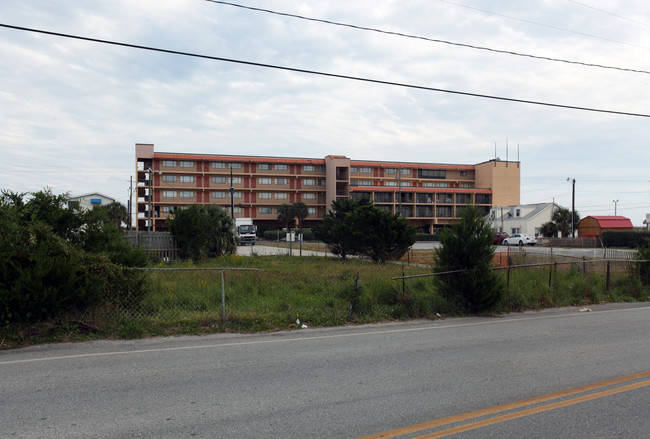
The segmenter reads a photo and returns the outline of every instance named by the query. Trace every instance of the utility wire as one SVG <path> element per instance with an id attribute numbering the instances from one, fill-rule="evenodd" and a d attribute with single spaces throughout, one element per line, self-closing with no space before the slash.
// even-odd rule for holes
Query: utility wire
<path id="1" fill-rule="evenodd" d="M 650 74 L 650 71 L 627 68 L 575 61 L 557 58 L 540 56 L 479 46 L 420 36 L 398 32 L 390 31 L 350 24 L 287 13 L 280 12 L 267 9 L 253 7 L 217 0 L 204 0 L 208 2 L 236 7 L 244 9 L 272 14 L 332 25 L 396 36 L 444 44 L 497 53 L 530 58 L 548 61 L 558 62 L 596 68 L 609 69 L 637 73 Z"/>
<path id="2" fill-rule="evenodd" d="M 585 33 L 570 30 L 550 25 L 535 22 L 528 20 L 493 12 L 486 10 L 461 4 L 446 0 L 437 0 L 441 2 L 477 11 L 502 17 L 527 23 L 549 28 L 587 37 L 630 46 L 650 50 L 650 47 L 646 47 L 611 39 Z"/>
<path id="3" fill-rule="evenodd" d="M 331 73 L 296 68 L 220 57 L 192 53 L 112 41 L 55 32 L 17 26 L 0 23 L 0 27 L 72 39 L 151 51 L 233 63 L 274 69 L 321 76 L 342 79 L 421 90 L 475 97 L 496 100 L 528 104 L 560 108 L 629 116 L 650 118 L 650 114 L 637 113 L 600 109 L 589 107 L 567 105 L 497 96 L 445 89 L 402 83 Z"/>
<path id="4" fill-rule="evenodd" d="M 618 18 L 638 24 L 643 26 L 650 27 L 650 24 L 649 24 L 628 18 L 608 11 L 574 0 L 567 0 L 569 1 L 584 7 L 599 11 L 600 12 L 611 15 Z"/>

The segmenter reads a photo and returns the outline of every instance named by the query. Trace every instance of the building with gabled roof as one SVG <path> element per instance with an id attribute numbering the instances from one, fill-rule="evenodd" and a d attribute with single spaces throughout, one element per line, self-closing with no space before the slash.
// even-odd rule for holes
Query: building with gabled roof
<path id="1" fill-rule="evenodd" d="M 553 213 L 559 206 L 554 203 L 535 203 L 533 204 L 525 204 L 505 206 L 496 206 L 490 209 L 489 215 L 486 216 L 486 220 L 490 223 L 496 232 L 504 232 L 510 235 L 521 233 L 536 236 L 540 235 L 540 229 L 543 224 L 551 221 Z"/>
<path id="2" fill-rule="evenodd" d="M 582 219 L 581 219 L 578 225 L 578 237 L 585 237 L 602 236 L 602 233 L 606 231 L 620 231 L 633 230 L 633 225 L 630 219 L 622 216 L 588 216 Z"/>

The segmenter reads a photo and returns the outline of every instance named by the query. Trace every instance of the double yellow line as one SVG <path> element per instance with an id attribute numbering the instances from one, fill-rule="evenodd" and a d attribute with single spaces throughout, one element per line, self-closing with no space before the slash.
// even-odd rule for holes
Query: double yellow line
<path id="1" fill-rule="evenodd" d="M 439 438 L 491 425 L 592 400 L 644 387 L 650 385 L 650 380 L 638 381 L 644 378 L 650 377 L 650 370 L 640 373 L 616 378 L 545 395 L 483 409 L 397 429 L 364 437 L 358 439 L 383 439 L 394 438 L 405 435 L 420 432 L 489 416 L 489 418 L 477 420 L 457 426 L 425 434 L 412 439 L 428 439 Z M 630 384 L 596 392 L 592 392 L 607 387 L 615 386 L 632 381 L 637 381 Z M 537 406 L 521 410 L 517 410 L 532 405 Z M 560 400 L 555 402 L 549 401 Z M 505 412 L 511 413 L 500 414 Z"/>

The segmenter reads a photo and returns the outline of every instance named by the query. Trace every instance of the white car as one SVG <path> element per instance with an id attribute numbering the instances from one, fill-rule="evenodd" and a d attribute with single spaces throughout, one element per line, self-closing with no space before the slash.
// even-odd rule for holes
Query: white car
<path id="1" fill-rule="evenodd" d="M 521 246 L 525 245 L 529 245 L 534 246 L 537 242 L 537 237 L 525 234 L 514 234 L 502 240 L 502 245 L 517 245 Z"/>

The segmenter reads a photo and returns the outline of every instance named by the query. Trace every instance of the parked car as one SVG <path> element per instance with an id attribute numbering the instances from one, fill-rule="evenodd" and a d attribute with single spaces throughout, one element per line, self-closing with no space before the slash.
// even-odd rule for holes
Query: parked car
<path id="1" fill-rule="evenodd" d="M 497 245 L 501 244 L 503 240 L 509 237 L 509 235 L 505 232 L 496 232 L 495 236 L 493 240 L 493 244 Z"/>
<path id="2" fill-rule="evenodd" d="M 521 246 L 525 245 L 529 245 L 533 246 L 537 243 L 537 239 L 535 236 L 524 234 L 514 234 L 506 238 L 502 241 L 502 245 L 517 245 Z"/>

